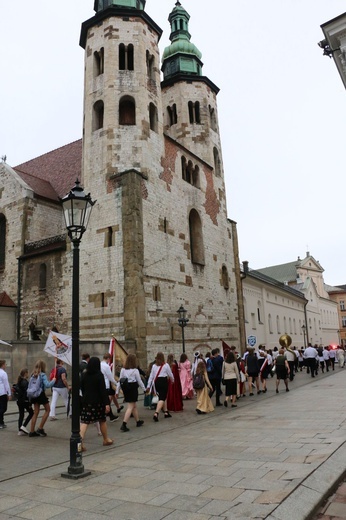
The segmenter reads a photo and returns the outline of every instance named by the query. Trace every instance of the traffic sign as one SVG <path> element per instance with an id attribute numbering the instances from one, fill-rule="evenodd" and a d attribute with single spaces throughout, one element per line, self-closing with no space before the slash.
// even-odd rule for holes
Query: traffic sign
<path id="1" fill-rule="evenodd" d="M 256 344 L 257 340 L 256 336 L 252 335 L 251 335 L 249 336 L 248 337 L 247 342 L 249 346 L 254 347 Z"/>

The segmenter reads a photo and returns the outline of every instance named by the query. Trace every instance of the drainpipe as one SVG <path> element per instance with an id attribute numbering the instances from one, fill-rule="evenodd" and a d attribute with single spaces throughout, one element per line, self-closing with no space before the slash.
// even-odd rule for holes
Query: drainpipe
<path id="1" fill-rule="evenodd" d="M 18 265 L 17 286 L 17 336 L 17 340 L 21 339 L 20 338 L 21 318 L 21 303 L 22 281 L 22 260 L 20 256 L 18 259 Z"/>
<path id="2" fill-rule="evenodd" d="M 307 346 L 309 343 L 309 333 L 308 328 L 307 315 L 307 311 L 306 309 L 308 302 L 307 300 L 306 303 L 304 305 L 304 314 L 305 322 L 306 332 L 306 336 Z"/>

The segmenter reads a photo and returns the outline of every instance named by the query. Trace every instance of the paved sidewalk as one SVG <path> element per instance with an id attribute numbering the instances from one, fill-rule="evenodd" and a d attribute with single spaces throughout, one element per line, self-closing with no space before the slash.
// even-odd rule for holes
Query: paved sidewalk
<path id="1" fill-rule="evenodd" d="M 336 371 L 313 379 L 301 372 L 290 386 L 292 391 L 275 394 L 274 380 L 270 380 L 268 393 L 239 399 L 237 409 L 218 407 L 212 415 L 200 416 L 195 413 L 195 401 L 185 401 L 185 410 L 169 419 L 160 418 L 159 423 L 154 423 L 151 410 L 141 410 L 145 425 L 137 429 L 134 423 L 129 422 L 130 433 L 120 433 L 121 420 L 109 425 L 109 434 L 116 440 L 113 447 L 104 448 L 95 428 L 90 425 L 86 438 L 87 453 L 82 457 L 85 468 L 92 471 L 91 476 L 77 481 L 64 480 L 60 475 L 67 470 L 69 453 L 70 421 L 65 418 L 62 409 L 59 421 L 47 422 L 47 438 L 30 438 L 17 436 L 16 415 L 6 415 L 8 428 L 0 432 L 0 520 L 15 518 L 39 520 L 53 519 L 60 520 L 79 519 L 98 520 L 113 516 L 118 520 L 196 520 L 236 519 L 302 520 L 316 517 L 319 507 L 344 477 L 346 465 L 346 410 L 344 406 L 345 371 Z"/>

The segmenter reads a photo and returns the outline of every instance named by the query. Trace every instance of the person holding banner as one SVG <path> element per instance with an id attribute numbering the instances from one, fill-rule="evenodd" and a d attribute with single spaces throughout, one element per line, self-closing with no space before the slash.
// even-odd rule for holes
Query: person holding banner
<path id="1" fill-rule="evenodd" d="M 49 417 L 51 421 L 57 419 L 55 413 L 57 401 L 60 395 L 64 402 L 66 409 L 71 416 L 71 410 L 72 409 L 68 410 L 68 395 L 70 388 L 67 379 L 67 373 L 62 360 L 58 359 L 56 361 L 55 376 L 56 380 L 52 388 L 52 397 L 50 413 Z"/>

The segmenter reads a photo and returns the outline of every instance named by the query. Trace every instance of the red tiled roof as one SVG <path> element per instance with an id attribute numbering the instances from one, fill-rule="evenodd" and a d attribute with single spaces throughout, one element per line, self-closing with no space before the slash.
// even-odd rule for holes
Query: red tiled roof
<path id="1" fill-rule="evenodd" d="M 33 175 L 22 172 L 16 168 L 16 173 L 18 173 L 23 180 L 33 189 L 34 193 L 43 197 L 54 200 L 59 201 L 58 196 L 50 183 L 50 182 L 41 179 Z"/>
<path id="2" fill-rule="evenodd" d="M 7 294 L 6 292 L 2 292 L 1 294 L 0 292 L 0 307 L 16 307 L 16 305 L 12 300 Z"/>
<path id="3" fill-rule="evenodd" d="M 14 167 L 14 170 L 34 189 L 35 193 L 52 199 L 57 201 L 57 196 L 62 197 L 66 195 L 73 187 L 77 178 L 81 180 L 82 146 L 82 139 L 81 139 Z M 40 184 L 39 180 L 45 181 Z"/>

